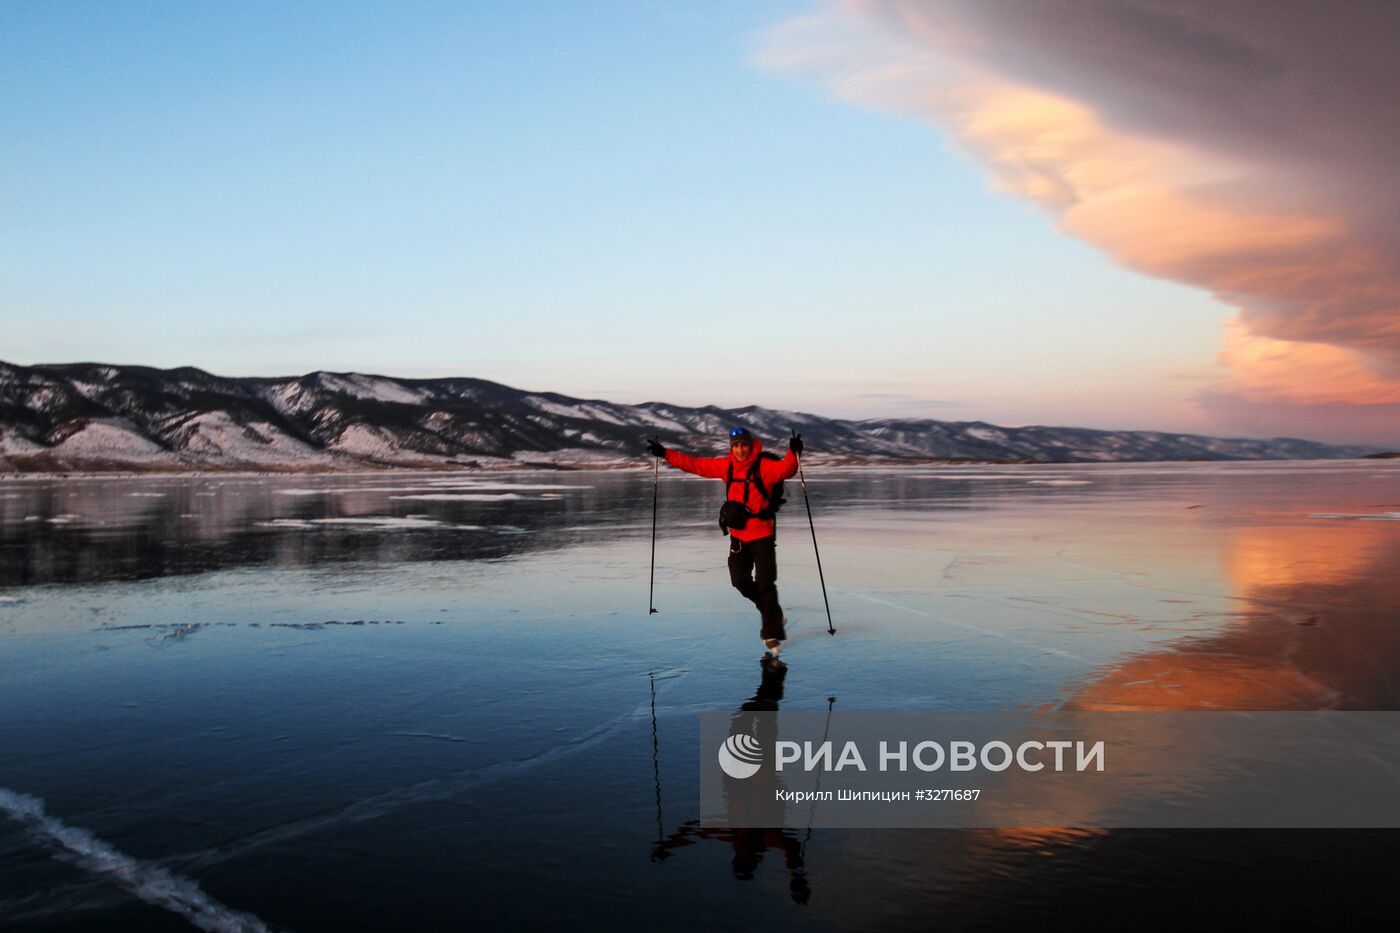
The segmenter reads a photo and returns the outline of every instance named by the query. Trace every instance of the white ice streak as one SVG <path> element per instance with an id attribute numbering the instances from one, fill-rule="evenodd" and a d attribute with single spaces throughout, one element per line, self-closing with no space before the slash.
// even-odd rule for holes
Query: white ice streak
<path id="1" fill-rule="evenodd" d="M 518 500 L 526 497 L 513 493 L 496 492 L 484 493 L 430 493 L 406 495 L 392 495 L 387 498 L 394 500 L 445 501 L 495 501 Z"/>
<path id="2" fill-rule="evenodd" d="M 333 517 L 331 518 L 305 519 L 281 518 L 256 523 L 258 527 L 300 529 L 312 528 L 320 526 L 348 526 L 390 530 L 396 529 L 449 528 L 472 530 L 479 530 L 481 526 L 467 525 L 450 525 L 434 519 L 413 517 Z"/>
<path id="3" fill-rule="evenodd" d="M 139 860 L 117 850 L 85 829 L 69 826 L 45 812 L 43 800 L 0 787 L 0 811 L 25 827 L 32 835 L 62 850 L 82 868 L 110 879 L 144 902 L 169 910 L 184 917 L 199 929 L 219 933 L 266 933 L 268 928 L 256 917 L 230 908 L 207 895 L 195 881 L 172 874 L 165 869 Z"/>
<path id="4" fill-rule="evenodd" d="M 467 480 L 431 480 L 426 482 L 400 486 L 330 486 L 322 488 L 294 488 L 274 490 L 277 495 L 296 496 L 372 493 L 394 493 L 401 494 L 389 498 L 415 498 L 417 493 L 437 495 L 449 490 L 459 490 L 465 493 L 476 494 L 494 492 L 548 491 L 586 489 L 592 486 L 568 484 L 489 482 L 479 482 Z"/>
<path id="5" fill-rule="evenodd" d="M 1345 519 L 1379 521 L 1400 521 L 1400 512 L 1383 512 L 1379 513 L 1366 513 L 1362 514 L 1344 513 L 1317 513 L 1309 514 L 1308 518 L 1327 519 Z"/>
<path id="6" fill-rule="evenodd" d="M 592 486 L 564 484 L 538 483 L 524 483 L 446 480 L 431 480 L 425 485 L 436 488 L 460 488 L 478 491 L 511 490 L 563 490 L 592 488 Z"/>

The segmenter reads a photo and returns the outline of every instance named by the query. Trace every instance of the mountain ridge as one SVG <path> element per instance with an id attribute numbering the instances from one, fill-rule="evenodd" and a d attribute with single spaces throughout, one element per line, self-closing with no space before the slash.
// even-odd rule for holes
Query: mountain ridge
<path id="1" fill-rule="evenodd" d="M 642 458 L 642 437 L 656 434 L 668 445 L 701 450 L 713 448 L 727 429 L 740 424 L 778 445 L 791 428 L 803 432 L 814 459 L 905 461 L 1084 462 L 1172 460 L 1329 459 L 1365 456 L 1380 448 L 1330 445 L 1293 438 L 1249 439 L 1150 431 L 1119 431 L 1049 426 L 1003 427 L 980 421 L 956 422 L 901 418 L 851 420 L 752 405 L 730 409 L 649 401 L 633 405 L 521 389 L 474 377 L 418 379 L 349 372 L 320 371 L 287 377 L 228 377 L 190 366 L 169 369 L 101 363 L 18 365 L 0 361 L 0 470 L 14 472 L 250 469 L 276 471 L 429 468 L 436 469 L 636 465 Z"/>

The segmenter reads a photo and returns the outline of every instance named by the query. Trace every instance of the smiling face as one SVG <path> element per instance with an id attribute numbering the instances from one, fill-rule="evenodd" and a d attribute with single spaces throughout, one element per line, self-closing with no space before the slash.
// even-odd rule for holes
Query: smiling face
<path id="1" fill-rule="evenodd" d="M 730 448 L 731 456 L 737 460 L 746 460 L 750 458 L 753 451 L 753 445 L 751 440 L 747 438 L 738 438 L 733 441 Z"/>

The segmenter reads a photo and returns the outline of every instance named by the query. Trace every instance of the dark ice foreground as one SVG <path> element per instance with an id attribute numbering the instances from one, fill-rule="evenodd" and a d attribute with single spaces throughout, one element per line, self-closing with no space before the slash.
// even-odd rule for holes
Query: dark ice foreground
<path id="1" fill-rule="evenodd" d="M 1392 832 L 718 831 L 697 826 L 698 713 L 739 708 L 942 709 L 1400 709 L 1400 463 L 1363 462 L 974 467 L 810 471 L 809 480 L 838 635 L 829 638 L 799 491 L 779 521 L 779 588 L 791 622 L 787 672 L 764 674 L 756 612 L 727 586 L 716 483 L 663 477 L 655 617 L 646 615 L 652 474 L 596 472 L 467 476 L 242 477 L 8 480 L 0 483 L 0 930 L 458 929 L 477 924 L 689 929 L 742 924 L 844 929 L 1114 926 L 1152 921 L 1191 927 L 1392 918 L 1397 837 Z"/>

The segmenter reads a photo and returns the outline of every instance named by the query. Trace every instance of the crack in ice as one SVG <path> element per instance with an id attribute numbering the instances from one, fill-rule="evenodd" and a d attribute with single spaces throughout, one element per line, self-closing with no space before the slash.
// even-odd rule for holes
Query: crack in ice
<path id="1" fill-rule="evenodd" d="M 199 929 L 219 933 L 266 933 L 268 927 L 256 917 L 232 909 L 213 899 L 194 881 L 174 874 L 164 868 L 144 862 L 119 851 L 87 830 L 69 825 L 46 813 L 43 800 L 0 787 L 0 811 L 22 825 L 35 837 L 63 851 L 84 869 L 113 881 L 141 900 L 183 916 Z"/>

